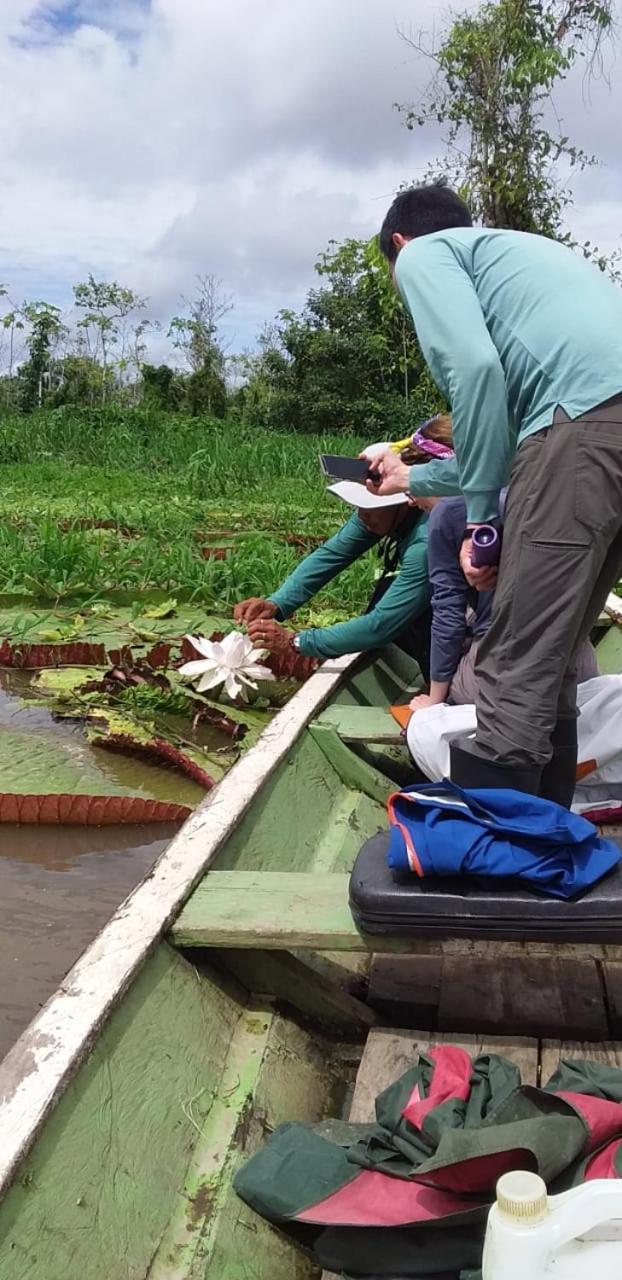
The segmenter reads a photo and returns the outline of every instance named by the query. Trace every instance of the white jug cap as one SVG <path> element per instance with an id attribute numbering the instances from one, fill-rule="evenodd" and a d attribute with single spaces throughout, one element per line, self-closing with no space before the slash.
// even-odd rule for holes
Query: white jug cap
<path id="1" fill-rule="evenodd" d="M 530 1225 L 543 1219 L 548 1214 L 548 1201 L 546 1184 L 537 1174 L 526 1171 L 512 1171 L 502 1176 L 497 1183 L 496 1192 L 498 1209 L 505 1216 L 525 1225 Z"/>

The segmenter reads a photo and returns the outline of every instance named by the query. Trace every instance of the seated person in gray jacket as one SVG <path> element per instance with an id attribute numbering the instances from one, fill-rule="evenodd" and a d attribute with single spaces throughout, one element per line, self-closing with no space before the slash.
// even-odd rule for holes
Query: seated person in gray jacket
<path id="1" fill-rule="evenodd" d="M 460 566 L 459 555 L 466 525 L 466 504 L 463 497 L 441 499 L 425 498 L 417 500 L 417 505 L 430 512 L 428 523 L 428 559 L 433 611 L 430 664 L 430 693 L 414 697 L 410 705 L 413 711 L 432 705 L 448 702 L 455 705 L 477 703 L 477 683 L 475 669 L 479 642 L 490 626 L 496 567 L 489 570 L 490 589 L 477 591 L 469 586 Z M 582 682 L 598 675 L 596 656 L 592 645 L 587 642 L 579 652 L 578 679 Z M 500 510 L 503 515 L 505 493 L 501 494 Z"/>

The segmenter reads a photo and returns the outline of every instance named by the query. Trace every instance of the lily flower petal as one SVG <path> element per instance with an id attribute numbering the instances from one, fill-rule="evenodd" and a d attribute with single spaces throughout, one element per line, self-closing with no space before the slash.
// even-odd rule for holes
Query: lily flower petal
<path id="1" fill-rule="evenodd" d="M 214 688 L 222 684 L 226 677 L 226 673 L 221 667 L 206 673 L 202 676 L 197 685 L 197 691 L 203 692 L 209 689 Z"/>
<path id="2" fill-rule="evenodd" d="M 256 680 L 275 680 L 274 673 L 267 667 L 256 660 L 266 655 L 266 649 L 255 649 L 249 638 L 240 632 L 229 632 L 221 642 L 212 641 L 200 636 L 188 636 L 187 638 L 201 658 L 184 664 L 179 670 L 181 675 L 194 679 L 199 678 L 198 691 L 204 691 L 224 684 L 226 692 L 231 699 L 239 698 L 247 702 L 246 688 L 257 689 Z"/>
<path id="3" fill-rule="evenodd" d="M 197 652 L 201 654 L 205 657 L 211 656 L 211 650 L 212 642 L 203 637 L 187 634 L 185 637 Z"/>
<path id="4" fill-rule="evenodd" d="M 242 633 L 236 632 L 231 632 L 223 638 L 221 645 L 225 662 L 232 668 L 236 668 L 244 663 L 247 651 L 247 646 L 252 647 L 249 640 Z"/>
<path id="5" fill-rule="evenodd" d="M 243 684 L 256 689 L 257 687 L 256 683 L 250 678 L 248 676 L 246 672 L 240 669 L 235 672 L 235 678 L 243 683 Z"/>
<path id="6" fill-rule="evenodd" d="M 236 672 L 235 676 L 231 671 L 226 675 L 225 682 L 225 689 L 228 696 L 233 699 L 239 694 L 243 692 L 243 687 Z"/>
<path id="7" fill-rule="evenodd" d="M 255 663 L 260 659 L 265 657 L 268 652 L 267 648 L 261 648 L 257 649 L 252 649 L 248 656 L 247 661 L 244 665 L 248 665 L 248 663 Z"/>
<path id="8" fill-rule="evenodd" d="M 214 669 L 217 665 L 214 661 L 206 659 L 198 659 L 183 664 L 178 670 L 179 674 L 184 676 L 191 677 L 199 676 L 210 670 Z"/>
<path id="9" fill-rule="evenodd" d="M 275 677 L 274 672 L 269 668 L 263 665 L 256 663 L 244 666 L 244 673 L 253 678 L 258 680 L 269 681 L 274 681 Z"/>

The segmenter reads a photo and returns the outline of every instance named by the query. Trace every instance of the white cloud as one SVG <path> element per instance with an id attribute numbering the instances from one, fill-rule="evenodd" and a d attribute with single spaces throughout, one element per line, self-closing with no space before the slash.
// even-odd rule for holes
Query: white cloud
<path id="1" fill-rule="evenodd" d="M 418 97 L 431 71 L 398 37 L 398 26 L 428 26 L 445 18 L 445 0 L 393 0 L 317 0 L 228 0 L 228 5 L 207 5 L 204 0 L 79 0 L 2 0 L 0 7 L 0 73 L 4 107 L 0 121 L 0 280 L 9 281 L 13 295 L 45 296 L 62 303 L 71 300 L 71 284 L 89 273 L 118 278 L 151 296 L 156 314 L 170 316 L 197 272 L 214 271 L 236 297 L 230 328 L 236 346 L 242 346 L 282 306 L 298 303 L 312 280 L 314 260 L 330 238 L 369 234 L 377 228 L 397 183 L 420 172 L 440 148 L 432 134 L 407 133 L 392 105 Z M 602 150 L 592 136 L 604 130 L 612 162 L 605 185 L 581 180 L 581 229 L 592 216 L 608 237 L 615 238 L 620 196 L 611 103 L 603 86 L 597 86 L 591 114 L 576 109 L 576 96 L 561 100 L 565 115 L 574 112 L 589 149 Z"/>

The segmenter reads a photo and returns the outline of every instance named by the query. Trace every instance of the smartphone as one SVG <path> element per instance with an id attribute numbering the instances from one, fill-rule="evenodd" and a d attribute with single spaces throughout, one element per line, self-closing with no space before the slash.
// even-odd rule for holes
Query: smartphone
<path id="1" fill-rule="evenodd" d="M 320 455 L 320 465 L 325 475 L 333 480 L 344 480 L 357 482 L 364 485 L 369 478 L 373 481 L 379 478 L 378 473 L 374 471 L 367 460 L 337 455 Z"/>

